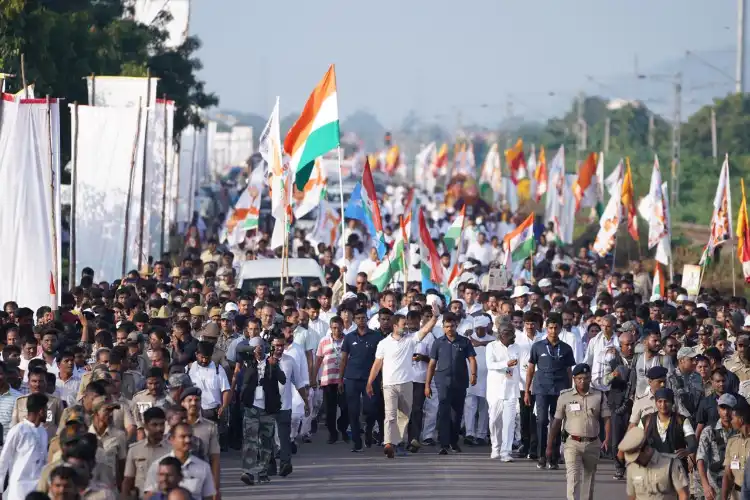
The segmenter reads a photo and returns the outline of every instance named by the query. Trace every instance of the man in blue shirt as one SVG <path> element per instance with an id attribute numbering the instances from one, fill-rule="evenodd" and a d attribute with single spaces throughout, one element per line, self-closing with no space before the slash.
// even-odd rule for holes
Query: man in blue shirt
<path id="1" fill-rule="evenodd" d="M 531 404 L 531 393 L 533 381 L 533 391 L 536 399 L 537 425 L 537 454 L 539 458 L 537 468 L 558 469 L 559 453 L 561 437 L 557 436 L 553 444 L 553 454 L 548 464 L 545 455 L 550 419 L 550 414 L 554 414 L 560 392 L 572 386 L 572 378 L 571 367 L 575 365 L 574 353 L 571 346 L 559 340 L 562 323 L 561 315 L 557 313 L 550 313 L 547 319 L 546 328 L 547 334 L 546 338 L 533 344 L 531 348 L 527 371 L 524 402 L 527 406 Z"/>
<path id="2" fill-rule="evenodd" d="M 425 385 L 425 396 L 429 399 L 432 395 L 430 385 L 434 376 L 438 392 L 438 435 L 441 447 L 438 454 L 447 455 L 450 449 L 457 453 L 461 452 L 458 442 L 460 427 L 464 409 L 464 403 L 468 386 L 477 384 L 477 372 L 476 355 L 473 345 L 468 338 L 457 335 L 457 327 L 461 318 L 457 315 L 449 312 L 444 314 L 442 327 L 445 335 L 435 340 L 431 349 L 430 358 Z M 467 360 L 469 366 L 467 370 Z"/>
<path id="3" fill-rule="evenodd" d="M 383 338 L 381 334 L 367 328 L 367 309 L 361 308 L 354 313 L 354 322 L 357 329 L 345 336 L 342 345 L 341 365 L 340 370 L 343 375 L 342 381 L 339 385 L 339 393 L 345 393 L 352 433 L 353 447 L 351 452 L 362 452 L 362 441 L 360 427 L 360 397 L 363 404 L 366 421 L 365 445 L 371 448 L 373 440 L 372 434 L 377 415 L 377 403 L 381 397 L 381 390 L 380 376 L 373 384 L 374 393 L 370 397 L 366 391 L 367 382 L 371 368 L 375 360 L 377 345 Z"/>

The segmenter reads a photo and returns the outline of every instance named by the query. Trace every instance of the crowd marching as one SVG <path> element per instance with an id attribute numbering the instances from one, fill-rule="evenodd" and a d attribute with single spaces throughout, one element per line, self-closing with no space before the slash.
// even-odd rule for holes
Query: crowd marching
<path id="1" fill-rule="evenodd" d="M 583 246 L 574 253 L 552 242 L 553 235 L 540 233 L 530 256 L 513 267 L 506 284 L 490 283 L 489 271 L 505 258 L 501 241 L 522 221 L 505 213 L 480 217 L 427 209 L 432 244 L 442 251 L 440 263 L 446 275 L 458 268 L 451 286 L 423 289 L 418 251 L 408 251 L 412 262 L 380 290 L 370 282 L 380 263 L 365 225 L 350 219 L 346 233 L 335 246 L 310 246 L 299 229 L 290 245 L 290 256 L 318 259 L 326 280 L 306 287 L 296 278 L 279 290 L 260 282 L 253 290 L 241 289 L 236 277 L 242 261 L 277 258 L 267 245 L 270 235 L 254 231 L 237 247 L 223 246 L 215 239 L 220 223 L 204 220 L 179 255 L 155 262 L 147 274 L 134 271 L 111 283 L 101 281 L 87 268 L 55 311 L 45 306 L 35 311 L 8 300 L 0 313 L 0 418 L 5 442 L 0 455 L 0 477 L 7 477 L 5 498 L 22 499 L 45 493 L 51 498 L 157 498 L 220 498 L 220 456 L 232 448 L 241 451 L 241 481 L 249 486 L 293 473 L 293 456 L 312 440 L 348 443 L 355 454 L 380 446 L 388 459 L 421 453 L 458 454 L 467 446 L 501 462 L 533 459 L 538 469 L 555 470 L 565 463 L 568 498 L 593 498 L 596 468 L 602 458 L 614 460 L 615 478 L 624 481 L 629 498 L 750 498 L 744 488 L 750 434 L 750 318 L 745 297 L 726 297 L 708 288 L 690 299 L 678 284 L 669 284 L 663 296 L 653 295 L 651 278 L 639 261 L 621 272 Z M 407 189 L 390 187 L 380 202 L 384 220 L 397 220 L 404 210 Z M 466 218 L 455 253 L 445 237 L 458 216 Z M 385 223 L 385 242 L 392 246 L 396 228 Z"/>

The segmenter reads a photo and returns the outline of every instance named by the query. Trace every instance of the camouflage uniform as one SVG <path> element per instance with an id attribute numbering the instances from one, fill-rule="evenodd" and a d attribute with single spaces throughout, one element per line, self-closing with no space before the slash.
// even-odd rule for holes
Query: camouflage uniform
<path id="1" fill-rule="evenodd" d="M 689 416 L 695 415 L 700 400 L 703 396 L 705 391 L 703 382 L 701 377 L 696 371 L 689 374 L 682 374 L 678 367 L 667 377 L 666 386 L 674 391 L 675 398 L 687 412 Z M 695 424 L 694 420 L 691 416 L 691 423 Z"/>
<path id="2" fill-rule="evenodd" d="M 275 422 L 274 416 L 256 407 L 249 408 L 245 406 L 243 420 L 243 430 L 244 438 L 242 448 L 242 471 L 249 474 L 267 475 L 269 463 L 273 454 Z"/>

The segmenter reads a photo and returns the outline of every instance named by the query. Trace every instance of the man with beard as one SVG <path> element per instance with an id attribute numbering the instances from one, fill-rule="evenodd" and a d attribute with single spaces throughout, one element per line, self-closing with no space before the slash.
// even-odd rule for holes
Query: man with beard
<path id="1" fill-rule="evenodd" d="M 694 415 L 697 409 L 704 392 L 702 377 L 695 370 L 695 358 L 697 354 L 693 348 L 689 347 L 681 347 L 677 354 L 677 368 L 667 377 L 667 387 L 674 391 L 675 397 L 687 411 L 690 415 Z M 695 420 L 691 417 L 691 424 L 695 425 Z"/>
<path id="2" fill-rule="evenodd" d="M 240 400 L 244 407 L 243 428 L 244 439 L 242 453 L 242 468 L 241 481 L 250 487 L 257 482 L 269 482 L 268 466 L 272 458 L 275 420 L 274 415 L 283 408 L 279 386 L 287 383 L 286 376 L 275 357 L 266 355 L 263 341 L 257 337 L 250 339 L 247 345 L 242 345 L 237 348 L 238 358 L 242 361 L 237 364 L 236 373 L 240 372 L 240 365 L 244 371 L 242 378 L 242 389 Z"/>
<path id="3" fill-rule="evenodd" d="M 637 356 L 634 365 L 635 369 L 631 370 L 631 391 L 634 391 L 630 398 L 635 399 L 641 396 L 648 390 L 649 384 L 646 374 L 652 368 L 657 366 L 664 367 L 668 374 L 673 368 L 671 361 L 667 356 L 660 354 L 661 348 L 661 337 L 659 331 L 655 330 L 648 330 L 643 341 L 643 353 Z"/>
<path id="4" fill-rule="evenodd" d="M 630 372 L 633 366 L 634 356 L 634 334 L 629 330 L 625 330 L 619 335 L 620 350 L 610 362 L 610 374 L 604 381 L 611 387 L 607 396 L 607 402 L 612 414 L 611 421 L 611 431 L 612 439 L 610 444 L 615 461 L 615 479 L 625 480 L 625 464 L 621 457 L 618 457 L 618 445 L 626 433 L 633 401 L 629 398 L 630 390 Z M 620 329 L 632 327 L 627 321 Z"/>

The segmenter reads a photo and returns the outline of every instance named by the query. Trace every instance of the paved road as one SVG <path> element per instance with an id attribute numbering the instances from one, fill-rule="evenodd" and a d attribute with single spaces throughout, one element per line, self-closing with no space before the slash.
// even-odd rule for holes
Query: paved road
<path id="1" fill-rule="evenodd" d="M 374 447 L 360 454 L 351 453 L 349 446 L 341 442 L 334 445 L 326 445 L 323 435 L 317 434 L 313 443 L 300 446 L 299 451 L 293 458 L 294 472 L 286 478 L 272 477 L 270 483 L 249 487 L 240 482 L 240 454 L 233 450 L 222 458 L 222 495 L 224 499 L 253 497 L 280 500 L 303 499 L 410 499 L 451 499 L 463 500 L 486 499 L 565 499 L 565 466 L 558 471 L 539 471 L 533 461 L 521 460 L 508 464 L 489 459 L 489 447 L 477 448 L 464 447 L 464 454 L 438 457 L 436 448 L 423 448 L 418 454 L 389 460 L 385 458 L 380 447 Z M 594 496 L 599 499 L 618 500 L 625 498 L 625 484 L 612 479 L 614 469 L 611 461 L 601 461 Z"/>

